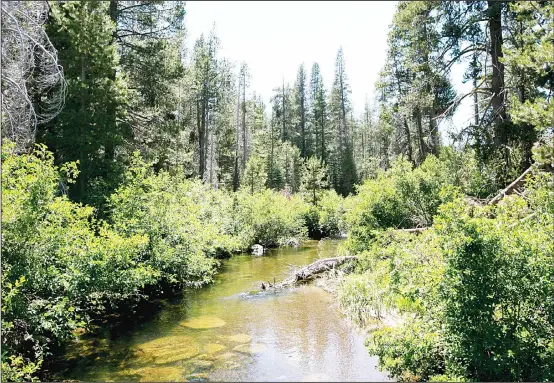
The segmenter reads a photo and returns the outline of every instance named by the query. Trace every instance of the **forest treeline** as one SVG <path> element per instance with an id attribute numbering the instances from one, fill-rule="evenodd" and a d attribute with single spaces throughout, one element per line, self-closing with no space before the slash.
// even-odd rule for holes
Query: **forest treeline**
<path id="1" fill-rule="evenodd" d="M 360 258 L 357 270 L 340 284 L 339 300 L 344 311 L 363 326 L 391 312 L 403 319 L 392 327 L 380 323 L 369 339 L 371 352 L 380 356 L 380 363 L 395 378 L 409 380 L 551 380 L 554 369 L 554 312 L 551 300 L 554 263 L 553 178 L 554 5 L 549 1 L 399 2 L 389 30 L 387 55 L 371 103 L 368 99 L 360 116 L 354 113 L 344 51 L 338 48 L 331 87 L 326 86 L 317 63 L 299 65 L 296 81 L 289 85 L 277 77 L 270 106 L 251 87 L 247 62 L 234 63 L 222 56 L 220 41 L 214 30 L 197 38 L 188 50 L 184 1 L 2 2 L 2 372 L 4 380 L 52 379 L 49 362 L 80 327 L 90 331 L 104 314 L 122 309 L 131 312 L 138 302 L 165 289 L 210 283 L 220 258 L 245 250 L 257 242 L 267 247 L 291 245 L 312 238 L 348 232 L 347 250 Z M 481 205 L 532 165 L 527 191 L 492 207 Z M 472 102 L 473 117 L 445 142 L 443 127 L 464 100 Z M 471 91 L 461 94 L 452 86 L 452 69 L 456 64 L 465 67 L 464 81 L 471 83 Z M 428 227 L 422 235 L 392 233 L 388 229 Z"/>
<path id="2" fill-rule="evenodd" d="M 17 150 L 25 150 L 33 142 L 44 143 L 54 153 L 56 163 L 80 161 L 76 187 L 69 189 L 71 199 L 101 208 L 108 195 L 117 187 L 133 152 L 137 150 L 156 169 L 200 179 L 216 187 L 234 191 L 255 181 L 254 187 L 299 191 L 302 162 L 313 156 L 325 167 L 329 186 L 344 197 L 354 191 L 354 185 L 389 167 L 392 160 L 400 155 L 417 166 L 430 154 L 439 155 L 442 143 L 438 126 L 452 116 L 463 99 L 472 99 L 474 116 L 452 139 L 461 146 L 474 148 L 492 183 L 484 195 L 504 186 L 531 164 L 531 147 L 551 123 L 552 107 L 550 100 L 552 77 L 549 65 L 551 52 L 550 9 L 548 2 L 525 4 L 477 1 L 463 3 L 433 2 L 400 3 L 389 32 L 387 58 L 376 85 L 374 102 L 367 101 L 361 116 L 354 114 L 344 52 L 339 48 L 331 87 L 327 89 L 318 64 L 300 64 L 293 85 L 277 79 L 270 106 L 266 107 L 261 96 L 251 89 L 248 63 L 233 63 L 221 55 L 221 43 L 214 30 L 195 39 L 193 47 L 187 50 L 183 2 L 54 2 L 43 8 L 47 38 L 57 52 L 57 62 L 63 69 L 65 102 L 60 112 L 42 123 L 14 128 L 22 109 L 6 103 L 5 136 L 17 143 Z M 19 59 L 33 58 L 35 68 L 26 84 L 34 112 L 39 117 L 50 112 L 55 91 L 37 85 L 51 62 L 34 53 Z M 473 85 L 471 92 L 457 94 L 450 77 L 453 65 L 466 66 L 464 79 Z M 22 50 L 15 38 L 6 40 L 5 46 L 16 52 Z M 6 68 L 6 84 L 20 80 Z M 14 12 L 18 5 L 5 5 L 5 13 Z M 25 66 L 15 59 L 7 64 Z"/>

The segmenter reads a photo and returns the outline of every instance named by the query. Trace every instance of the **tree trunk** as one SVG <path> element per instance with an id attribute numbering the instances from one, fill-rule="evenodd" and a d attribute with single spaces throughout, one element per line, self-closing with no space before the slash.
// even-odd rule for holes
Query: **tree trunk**
<path id="1" fill-rule="evenodd" d="M 321 118 L 321 157 L 323 162 L 327 161 L 326 160 L 325 143 L 325 133 L 324 122 L 325 117 L 323 112 Z"/>
<path id="2" fill-rule="evenodd" d="M 236 136 L 235 159 L 234 163 L 233 186 L 233 191 L 237 191 L 239 187 L 239 154 L 240 132 L 239 120 L 240 110 L 240 89 L 241 81 L 239 76 L 239 79 L 237 93 L 236 118 Z"/>
<path id="3" fill-rule="evenodd" d="M 107 161 L 114 161 L 115 157 L 115 143 L 112 134 L 115 129 L 117 124 L 116 117 L 116 108 L 113 103 L 109 103 L 106 107 L 110 122 L 107 128 L 111 130 L 107 135 L 107 139 L 105 143 L 105 151 L 104 156 Z M 110 0 L 109 5 L 109 16 L 111 20 L 115 25 L 115 28 L 112 35 L 113 41 L 116 41 L 117 35 L 117 20 L 118 0 Z M 115 67 L 111 73 L 109 77 L 110 80 L 115 82 L 117 73 Z"/>
<path id="4" fill-rule="evenodd" d="M 492 94 L 491 105 L 493 109 L 495 127 L 498 128 L 499 122 L 506 120 L 505 105 L 505 100 L 504 65 L 501 61 L 503 57 L 502 16 L 502 3 L 495 1 L 488 1 L 489 28 L 490 42 L 490 51 L 492 67 L 491 88 Z M 495 144 L 500 145 L 506 144 L 506 135 L 497 129 L 495 134 Z"/>
<path id="5" fill-rule="evenodd" d="M 320 151 L 319 150 L 320 142 L 318 125 L 317 120 L 317 116 L 314 120 L 314 125 L 313 123 L 314 131 L 314 153 L 317 157 L 317 155 Z"/>
<path id="6" fill-rule="evenodd" d="M 246 79 L 244 71 L 243 73 L 243 86 L 242 91 L 243 89 L 242 110 L 242 123 L 243 145 L 243 149 L 242 168 L 244 172 L 246 165 L 248 153 L 247 142 L 247 138 L 246 115 L 246 104 L 245 97 Z"/>
<path id="7" fill-rule="evenodd" d="M 419 108 L 415 108 L 414 113 L 414 118 L 416 123 L 418 138 L 418 140 L 420 155 L 419 163 L 422 163 L 425 159 L 427 155 L 427 148 L 426 144 L 424 140 L 424 137 L 422 125 L 422 119 L 421 112 Z"/>
<path id="8" fill-rule="evenodd" d="M 204 114 L 203 102 L 201 106 L 201 100 L 197 100 L 197 126 L 198 138 L 199 160 L 199 176 L 202 177 L 204 173 L 205 160 L 204 151 L 204 124 L 205 122 L 203 114 Z"/>
<path id="9" fill-rule="evenodd" d="M 305 126 L 305 107 L 304 102 L 305 104 L 304 95 L 304 88 L 302 88 L 301 91 L 302 93 L 300 98 L 301 108 L 301 154 L 304 159 L 306 156 L 306 147 Z"/>
<path id="10" fill-rule="evenodd" d="M 342 119 L 341 123 L 342 129 L 341 137 L 340 138 L 340 147 L 341 155 L 342 157 L 343 147 L 347 140 L 347 136 L 346 115 L 345 107 L 344 92 L 344 87 L 342 75 L 342 71 L 341 70 L 340 81 L 340 89 L 341 103 Z"/>
<path id="11" fill-rule="evenodd" d="M 477 87 L 477 81 L 478 71 L 476 66 L 478 61 L 477 53 L 475 51 L 473 54 L 473 59 L 472 57 L 473 62 L 474 70 L 473 68 L 472 78 L 474 93 L 473 92 L 474 112 L 474 122 L 475 126 L 479 126 L 479 114 L 478 95 L 476 91 Z"/>
<path id="12" fill-rule="evenodd" d="M 274 168 L 273 170 L 274 164 L 274 128 L 273 124 L 270 123 L 270 151 L 269 166 L 269 170 L 268 172 L 270 176 L 270 183 L 271 187 L 275 187 L 274 181 Z"/>
<path id="13" fill-rule="evenodd" d="M 438 129 L 438 125 L 435 118 L 436 118 L 435 109 L 431 108 L 429 117 L 430 133 L 432 145 L 431 151 L 436 157 L 439 154 L 440 140 Z"/>
<path id="14" fill-rule="evenodd" d="M 80 136 L 79 154 L 80 168 L 81 171 L 78 178 L 79 190 L 79 195 L 78 200 L 82 200 L 85 194 L 87 179 L 89 173 L 89 169 L 85 165 L 85 161 L 84 145 L 87 143 L 83 141 L 85 138 L 85 134 L 83 130 L 83 124 L 79 124 L 79 128 L 81 133 Z M 81 57 L 81 81 L 84 86 L 86 83 L 86 72 L 85 57 Z M 86 102 L 85 91 L 81 89 L 81 106 L 80 104 L 81 113 L 84 115 L 86 108 Z"/>
<path id="15" fill-rule="evenodd" d="M 411 135 L 408 123 L 407 122 L 406 118 L 403 118 L 404 129 L 405 131 L 407 143 L 407 148 L 406 146 L 408 160 L 413 163 L 414 163 L 413 154 L 413 152 L 411 140 Z"/>
<path id="16" fill-rule="evenodd" d="M 283 288 L 293 286 L 297 283 L 313 279 L 319 274 L 328 271 L 349 261 L 354 261 L 358 259 L 356 256 L 344 256 L 340 257 L 336 257 L 317 260 L 310 264 L 292 271 L 291 275 L 280 283 L 269 284 L 269 287 L 276 288 Z M 262 284 L 262 289 L 267 288 Z"/>
<path id="17" fill-rule="evenodd" d="M 285 89 L 284 80 L 283 78 L 282 97 L 282 112 L 283 119 L 282 123 L 283 127 L 282 128 L 282 137 L 283 143 L 286 139 L 286 119 L 285 100 Z"/>

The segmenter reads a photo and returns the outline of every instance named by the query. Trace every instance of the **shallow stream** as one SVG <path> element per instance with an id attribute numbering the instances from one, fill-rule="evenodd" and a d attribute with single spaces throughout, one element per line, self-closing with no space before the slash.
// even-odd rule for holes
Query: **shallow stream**
<path id="1" fill-rule="evenodd" d="M 333 256 L 337 241 L 309 241 L 297 249 L 276 249 L 261 257 L 242 255 L 223 261 L 213 284 L 199 289 L 186 290 L 179 299 L 161 302 L 164 306 L 153 317 L 122 333 L 101 338 L 84 336 L 70 347 L 66 357 L 73 365 L 63 378 L 85 381 L 326 381 L 388 381 L 386 374 L 375 369 L 377 358 L 369 356 L 363 344 L 364 337 L 340 315 L 331 296 L 318 287 L 306 285 L 285 292 L 259 292 L 256 282 L 283 279 L 290 264 L 306 265 L 319 256 Z"/>

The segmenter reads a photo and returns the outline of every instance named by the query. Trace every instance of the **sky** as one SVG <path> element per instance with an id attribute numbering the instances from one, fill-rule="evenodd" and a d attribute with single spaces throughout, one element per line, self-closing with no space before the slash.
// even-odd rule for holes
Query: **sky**
<path id="1" fill-rule="evenodd" d="M 185 21 L 188 37 L 187 45 L 190 49 L 201 33 L 208 34 L 214 24 L 216 33 L 221 41 L 221 56 L 236 62 L 245 61 L 248 65 L 251 76 L 249 91 L 261 94 L 267 106 L 275 88 L 281 85 L 284 78 L 285 83 L 294 83 L 299 65 L 303 62 L 309 75 L 313 63 L 318 62 L 327 90 L 332 86 L 336 56 L 339 46 L 343 48 L 347 74 L 352 92 L 351 99 L 356 117 L 362 113 L 366 96 L 372 99 L 375 81 L 385 62 L 388 30 L 396 8 L 396 1 L 208 1 L 187 1 Z M 468 105 L 464 104 L 454 118 L 454 125 L 459 125 L 468 118 Z M 456 79 L 462 78 L 460 68 L 455 68 L 453 73 Z M 461 81 L 455 81 L 455 86 L 460 87 Z"/>

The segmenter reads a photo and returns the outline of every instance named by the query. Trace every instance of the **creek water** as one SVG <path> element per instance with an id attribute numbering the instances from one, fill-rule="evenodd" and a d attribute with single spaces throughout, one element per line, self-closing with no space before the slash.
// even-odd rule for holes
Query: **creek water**
<path id="1" fill-rule="evenodd" d="M 376 368 L 377 358 L 369 356 L 363 344 L 364 337 L 339 314 L 338 308 L 329 294 L 316 286 L 306 285 L 282 292 L 259 291 L 256 282 L 284 278 L 290 264 L 305 266 L 319 256 L 333 256 L 338 240 L 309 241 L 299 248 L 270 250 L 265 256 L 239 255 L 223 261 L 213 284 L 197 289 L 185 290 L 180 298 L 161 302 L 164 306 L 150 318 L 118 334 L 91 337 L 86 334 L 69 346 L 65 359 L 72 364 L 62 378 L 86 381 L 345 381 L 389 381 L 387 375 Z"/>

